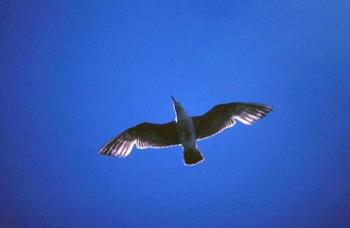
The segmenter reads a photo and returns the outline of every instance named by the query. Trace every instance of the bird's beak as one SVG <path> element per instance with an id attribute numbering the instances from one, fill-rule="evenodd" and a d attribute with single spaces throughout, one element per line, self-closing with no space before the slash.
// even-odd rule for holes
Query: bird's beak
<path id="1" fill-rule="evenodd" d="M 177 102 L 173 96 L 171 96 L 172 100 L 174 104 L 177 103 Z"/>

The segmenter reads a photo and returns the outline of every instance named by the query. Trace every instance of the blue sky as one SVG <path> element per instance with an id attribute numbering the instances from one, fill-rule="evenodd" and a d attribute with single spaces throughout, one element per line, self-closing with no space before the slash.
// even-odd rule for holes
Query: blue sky
<path id="1" fill-rule="evenodd" d="M 0 224 L 9 227 L 97 227 L 166 227 L 345 227 L 350 225 L 350 158 L 349 137 L 350 123 L 347 119 L 350 112 L 350 2 L 344 0 L 332 1 L 297 0 L 287 1 L 89 1 L 5 1 L 0 1 L 0 75 L 1 83 L 0 144 Z M 266 103 L 275 109 L 268 117 L 249 127 L 240 124 L 209 140 L 198 142 L 206 161 L 198 166 L 189 168 L 183 165 L 181 147 L 162 150 L 134 150 L 127 159 L 113 159 L 97 155 L 98 150 L 108 139 L 127 128 L 144 121 L 165 122 L 175 119 L 170 95 L 174 95 L 192 116 L 202 114 L 215 104 L 234 101 Z"/>

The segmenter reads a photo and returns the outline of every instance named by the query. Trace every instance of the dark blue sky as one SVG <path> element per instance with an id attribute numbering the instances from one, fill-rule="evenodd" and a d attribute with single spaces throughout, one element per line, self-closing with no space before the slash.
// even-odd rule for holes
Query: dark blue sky
<path id="1" fill-rule="evenodd" d="M 350 148 L 349 143 L 350 115 L 350 2 L 345 0 L 239 1 L 218 0 L 212 1 L 78 1 L 5 1 L 0 1 L 0 71 L 1 83 L 0 144 L 0 224 L 5 227 L 76 227 L 80 226 L 175 227 L 344 227 L 350 225 Z M 240 124 L 209 140 L 199 142 L 199 146 L 206 160 L 198 166 L 189 168 L 183 165 L 181 147 L 162 150 L 134 150 L 127 159 L 114 159 L 97 155 L 98 150 L 108 139 L 127 128 L 144 121 L 166 122 L 174 118 L 170 95 L 174 95 L 192 116 L 201 114 L 217 103 L 236 101 L 265 103 L 274 107 L 274 111 L 266 118 L 249 127 Z"/>

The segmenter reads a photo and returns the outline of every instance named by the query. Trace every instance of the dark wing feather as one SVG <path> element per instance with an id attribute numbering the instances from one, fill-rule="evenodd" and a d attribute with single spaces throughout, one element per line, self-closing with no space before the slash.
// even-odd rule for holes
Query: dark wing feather
<path id="1" fill-rule="evenodd" d="M 202 139 L 219 133 L 225 129 L 234 126 L 237 120 L 241 122 L 246 125 L 250 125 L 256 121 L 264 117 L 268 113 L 273 109 L 267 105 L 248 103 L 229 103 L 227 104 L 222 104 L 214 106 L 214 107 L 202 116 L 198 116 L 192 117 L 195 126 L 196 134 L 198 139 Z"/>
<path id="2" fill-rule="evenodd" d="M 114 156 L 118 156 L 125 157 L 129 155 L 134 145 L 136 144 L 137 148 L 141 149 L 152 148 L 159 148 L 171 146 L 179 144 L 179 140 L 177 134 L 175 121 L 167 123 L 163 124 L 157 124 L 149 123 L 145 122 L 134 127 L 128 129 L 112 139 L 103 146 L 100 151 L 100 154 Z"/>

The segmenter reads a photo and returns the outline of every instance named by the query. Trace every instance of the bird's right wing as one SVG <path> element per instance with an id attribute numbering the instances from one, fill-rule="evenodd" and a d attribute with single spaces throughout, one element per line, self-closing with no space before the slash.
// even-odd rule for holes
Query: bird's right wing
<path id="1" fill-rule="evenodd" d="M 266 105 L 250 103 L 229 103 L 227 104 L 222 104 L 214 106 L 213 108 L 203 115 L 199 116 L 192 117 L 196 132 L 197 139 L 202 139 L 219 133 L 227 128 L 234 126 L 237 120 L 241 122 L 246 125 L 250 125 L 256 121 L 264 117 L 268 113 L 273 109 Z"/>
<path id="2" fill-rule="evenodd" d="M 161 148 L 180 144 L 177 134 L 176 125 L 174 121 L 168 123 L 162 124 L 147 123 L 147 122 L 142 123 L 126 130 L 117 136 L 113 138 L 103 146 L 100 150 L 100 154 L 104 155 L 125 157 L 129 155 L 134 145 L 136 144 L 137 148 L 141 149 L 152 148 Z"/>

